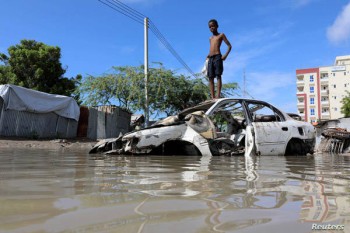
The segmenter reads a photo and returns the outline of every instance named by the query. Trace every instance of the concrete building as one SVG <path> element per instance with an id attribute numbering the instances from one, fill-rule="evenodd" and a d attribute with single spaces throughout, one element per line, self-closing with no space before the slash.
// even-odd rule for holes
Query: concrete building
<path id="1" fill-rule="evenodd" d="M 307 122 L 315 122 L 319 120 L 324 120 L 337 119 L 344 116 L 341 112 L 341 107 L 342 105 L 341 100 L 348 95 L 346 91 L 350 91 L 350 55 L 346 56 L 336 56 L 335 63 L 333 66 L 329 66 L 314 68 L 300 69 L 296 70 L 297 98 L 297 106 L 299 115 Z"/>

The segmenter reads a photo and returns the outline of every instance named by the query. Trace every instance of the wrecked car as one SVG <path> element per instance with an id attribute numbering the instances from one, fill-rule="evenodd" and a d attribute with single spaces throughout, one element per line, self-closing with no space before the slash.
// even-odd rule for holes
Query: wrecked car
<path id="1" fill-rule="evenodd" d="M 221 98 L 223 99 L 208 100 L 196 106 L 183 110 L 179 114 L 165 118 L 144 129 L 128 133 L 117 138 L 107 139 L 99 142 L 91 149 L 90 153 L 104 153 L 108 154 L 159 155 L 232 155 L 248 153 L 253 153 L 257 155 L 305 155 L 309 153 L 313 154 L 315 143 L 315 128 L 309 123 L 295 120 L 290 116 L 267 102 L 250 99 L 243 99 Z"/>

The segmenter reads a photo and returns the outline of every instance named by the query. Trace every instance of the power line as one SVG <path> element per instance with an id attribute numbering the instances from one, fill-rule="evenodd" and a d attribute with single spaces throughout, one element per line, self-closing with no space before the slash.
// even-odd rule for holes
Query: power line
<path id="1" fill-rule="evenodd" d="M 113 2 L 109 0 L 97 0 L 104 4 L 116 11 L 117 11 L 122 14 L 133 20 L 138 23 L 142 24 L 143 26 L 143 19 L 141 19 L 136 15 L 129 12 L 128 12 L 118 5 Z"/>
<path id="2" fill-rule="evenodd" d="M 118 0 L 97 0 L 104 4 L 116 11 L 124 15 L 138 23 L 142 24 L 143 26 L 144 22 L 143 19 L 148 17 L 134 9 L 121 2 Z M 148 27 L 157 38 L 165 47 L 178 61 L 192 76 L 197 77 L 193 71 L 191 69 L 176 51 L 166 39 L 156 26 L 151 20 L 149 20 L 149 24 L 147 25 Z"/>
<path id="3" fill-rule="evenodd" d="M 186 63 L 180 56 L 176 51 L 166 39 L 155 25 L 150 19 L 150 26 L 149 24 L 151 30 L 159 40 L 173 55 L 187 70 L 189 73 L 195 77 L 197 77 L 196 76 L 189 66 Z"/>
<path id="4" fill-rule="evenodd" d="M 132 13 L 136 15 L 137 15 L 142 18 L 142 19 L 148 17 L 138 11 L 132 8 L 118 0 L 112 0 L 117 3 L 122 7 Z"/>

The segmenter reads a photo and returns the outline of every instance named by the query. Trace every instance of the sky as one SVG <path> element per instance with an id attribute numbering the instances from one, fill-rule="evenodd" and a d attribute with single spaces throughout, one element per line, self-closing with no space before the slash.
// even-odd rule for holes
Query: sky
<path id="1" fill-rule="evenodd" d="M 237 92 L 237 97 L 243 97 L 243 90 L 248 91 L 246 97 L 267 101 L 287 112 L 297 112 L 296 84 L 296 70 L 300 69 L 334 65 L 335 56 L 350 55 L 350 0 L 249 0 L 243 1 L 233 0 L 119 0 L 123 3 L 148 17 L 186 64 L 196 73 L 201 71 L 209 51 L 209 38 L 211 34 L 208 27 L 209 19 L 216 19 L 219 24 L 218 32 L 225 34 L 232 45 L 232 50 L 224 64 L 223 83 L 237 82 L 240 88 Z M 7 54 L 8 47 L 19 43 L 23 39 L 35 40 L 53 46 L 61 47 L 61 63 L 66 70 L 65 77 L 75 77 L 78 73 L 85 77 L 89 75 L 97 76 L 110 71 L 112 66 L 138 66 L 144 63 L 144 29 L 143 25 L 104 4 L 98 0 L 10 0 L 12 1 L 0 0 L 0 52 Z M 190 75 L 182 65 L 151 31 L 149 31 L 149 66 L 156 66 L 157 62 L 162 62 L 165 68 L 174 70 L 179 74 Z M 227 48 L 223 42 L 220 52 L 225 53 Z"/>

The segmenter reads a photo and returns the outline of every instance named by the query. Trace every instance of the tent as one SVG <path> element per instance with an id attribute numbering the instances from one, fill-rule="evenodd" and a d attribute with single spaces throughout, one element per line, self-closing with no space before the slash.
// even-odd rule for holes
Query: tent
<path id="1" fill-rule="evenodd" d="M 0 136 L 14 136 L 23 137 L 46 138 L 71 138 L 76 137 L 78 123 L 80 111 L 79 106 L 73 98 L 61 95 L 50 94 L 29 89 L 9 84 L 4 85 L 0 85 Z"/>

